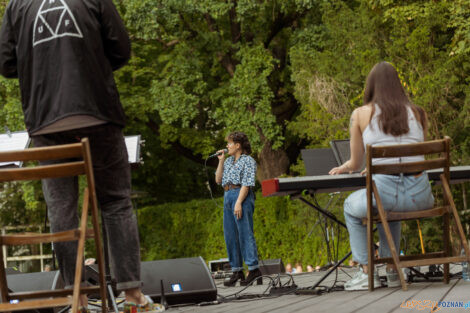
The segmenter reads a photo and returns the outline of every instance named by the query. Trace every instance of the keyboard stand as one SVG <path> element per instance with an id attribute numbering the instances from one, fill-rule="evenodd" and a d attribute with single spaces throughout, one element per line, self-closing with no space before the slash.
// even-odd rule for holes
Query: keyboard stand
<path id="1" fill-rule="evenodd" d="M 327 218 L 339 225 L 347 229 L 347 227 L 345 223 L 341 221 L 332 213 L 323 208 L 320 207 L 304 198 L 300 193 L 291 197 L 293 199 L 297 199 L 301 201 L 305 204 L 309 206 L 317 211 Z M 340 260 L 331 267 L 314 285 L 305 289 L 298 290 L 299 294 L 317 294 L 316 288 L 334 271 L 348 258 L 353 254 L 349 252 Z M 328 208 L 331 203 L 331 199 L 328 203 L 326 208 Z M 313 193 L 313 191 L 309 191 L 309 193 Z M 328 241 L 327 244 L 328 247 Z"/>

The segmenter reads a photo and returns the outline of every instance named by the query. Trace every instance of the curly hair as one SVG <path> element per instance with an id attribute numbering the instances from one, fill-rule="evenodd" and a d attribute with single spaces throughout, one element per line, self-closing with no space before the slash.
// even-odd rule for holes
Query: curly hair
<path id="1" fill-rule="evenodd" d="M 227 139 L 232 141 L 235 143 L 239 143 L 241 147 L 242 151 L 243 154 L 250 155 L 252 152 L 251 145 L 246 134 L 242 132 L 236 132 L 238 131 L 230 133 L 227 137 Z"/>

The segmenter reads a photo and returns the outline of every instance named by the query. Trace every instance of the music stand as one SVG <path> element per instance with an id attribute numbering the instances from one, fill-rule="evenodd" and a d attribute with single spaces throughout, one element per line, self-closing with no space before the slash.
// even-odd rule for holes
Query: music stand
<path id="1" fill-rule="evenodd" d="M 350 142 L 349 138 L 344 140 L 334 140 L 330 141 L 330 145 L 333 152 L 338 165 L 336 166 L 339 166 L 343 164 L 350 159 Z M 364 161 L 359 171 L 355 171 L 358 172 L 362 172 L 365 168 L 365 161 Z"/>
<path id="2" fill-rule="evenodd" d="M 140 146 L 142 142 L 141 140 L 141 136 L 139 135 L 134 135 L 132 136 L 125 136 L 125 142 L 128 154 L 130 165 L 138 163 L 137 164 L 141 162 L 140 151 Z"/>
<path id="3" fill-rule="evenodd" d="M 0 152 L 19 150 L 25 150 L 29 145 L 31 140 L 27 132 L 23 131 L 12 132 L 6 131 L 8 132 L 4 134 L 0 134 Z M 22 162 L 1 162 L 0 167 L 22 167 Z"/>
<path id="4" fill-rule="evenodd" d="M 305 149 L 301 150 L 301 155 L 304 162 L 307 177 L 308 176 L 328 175 L 329 170 L 334 167 L 338 166 L 335 157 L 333 150 L 329 148 L 321 148 L 317 149 Z"/>

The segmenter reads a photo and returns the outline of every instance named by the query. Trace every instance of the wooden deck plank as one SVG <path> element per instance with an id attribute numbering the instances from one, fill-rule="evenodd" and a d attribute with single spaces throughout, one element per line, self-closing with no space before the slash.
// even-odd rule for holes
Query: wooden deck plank
<path id="1" fill-rule="evenodd" d="M 409 300 L 420 300 L 469 301 L 470 283 L 454 279 L 447 285 L 442 282 L 417 282 L 409 285 L 409 290 L 405 292 L 398 288 L 378 288 L 374 292 L 362 291 L 336 291 L 320 295 L 284 295 L 280 297 L 246 301 L 233 301 L 216 305 L 202 306 L 169 307 L 169 312 L 221 313 L 225 312 L 238 313 L 246 312 L 263 313 L 271 312 L 280 313 L 299 312 L 303 313 L 312 312 L 339 312 L 343 313 L 350 312 L 412 312 L 417 309 L 400 308 L 401 304 Z M 310 287 L 318 281 L 324 272 L 293 275 L 295 283 L 300 287 Z M 218 293 L 224 296 L 240 291 L 243 287 L 224 287 L 222 281 L 217 281 Z M 265 284 L 261 286 L 252 286 L 245 290 L 242 294 L 253 294 L 262 293 L 268 286 L 268 280 L 265 280 Z M 354 273 L 355 269 L 345 269 L 345 272 L 340 271 L 338 277 L 339 285 L 348 280 L 350 275 Z M 331 286 L 336 278 L 333 272 L 321 285 Z M 460 265 L 454 265 L 450 267 L 453 273 L 461 270 Z M 438 312 L 449 312 L 451 311 L 442 309 Z M 384 275 L 382 266 L 380 275 Z M 457 308 L 451 312 L 460 312 Z M 287 281 L 283 278 L 282 283 Z"/>
<path id="2" fill-rule="evenodd" d="M 410 312 L 410 310 L 419 310 L 416 308 L 420 307 L 422 311 L 426 306 L 431 306 L 445 297 L 446 294 L 451 293 L 456 290 L 455 287 L 459 281 L 458 279 L 454 278 L 447 285 L 442 281 L 436 281 L 432 282 L 425 288 L 424 288 L 418 293 L 414 295 L 407 298 L 403 298 L 399 306 L 390 312 Z M 457 264 L 450 264 L 450 272 L 455 274 L 461 271 L 461 266 Z M 423 283 L 413 283 L 408 286 L 411 286 Z M 387 301 L 391 301 L 394 299 L 387 299 Z M 424 271 L 428 270 L 425 267 Z M 394 300 L 400 300 L 399 298 Z M 415 300 L 415 303 L 411 302 Z M 430 311 L 430 309 L 425 309 Z"/>
<path id="3" fill-rule="evenodd" d="M 401 304 L 411 299 L 416 299 L 418 294 L 424 292 L 434 284 L 426 281 L 422 283 L 416 283 L 409 285 L 408 290 L 404 292 L 401 287 L 391 288 L 385 288 L 392 291 L 386 296 L 378 298 L 373 302 L 369 302 L 361 306 L 359 306 L 351 312 L 395 312 L 395 310 L 399 309 Z"/>
<path id="4" fill-rule="evenodd" d="M 368 291 L 349 291 L 335 292 L 327 295 L 322 300 L 319 305 L 314 307 L 315 311 L 322 312 L 330 311 L 341 312 L 352 312 L 357 311 L 361 312 L 360 308 L 362 308 L 367 305 L 374 302 L 379 301 L 383 298 L 387 297 L 391 293 L 395 292 L 395 290 L 386 288 L 380 288 L 371 293 Z M 302 312 L 308 312 L 310 308 L 306 307 L 304 308 L 300 307 L 295 311 Z"/>
<path id="5" fill-rule="evenodd" d="M 463 311 L 468 312 L 470 305 L 470 282 L 465 281 L 460 278 L 453 288 L 440 299 L 440 301 L 462 302 L 464 306 L 467 305 L 467 308 L 458 308 L 460 309 L 452 308 L 444 308 L 443 305 L 441 311 L 445 309 L 455 311 Z"/>

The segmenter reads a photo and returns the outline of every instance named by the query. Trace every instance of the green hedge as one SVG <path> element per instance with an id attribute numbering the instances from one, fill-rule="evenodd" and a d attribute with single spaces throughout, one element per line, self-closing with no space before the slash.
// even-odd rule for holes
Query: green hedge
<path id="1" fill-rule="evenodd" d="M 207 261 L 227 257 L 223 235 L 223 218 L 222 197 L 214 200 L 197 200 L 181 203 L 169 203 L 160 205 L 144 207 L 138 210 L 138 218 L 142 249 L 142 258 L 147 261 L 152 260 L 197 256 L 201 256 Z M 324 236 L 324 218 L 319 219 L 319 213 L 298 200 L 293 200 L 288 197 L 281 197 L 263 198 L 259 192 L 255 204 L 254 225 L 255 235 L 258 247 L 260 259 L 282 258 L 284 264 L 300 262 L 304 265 L 324 265 L 329 261 Z M 436 251 L 442 247 L 442 225 L 439 219 L 421 221 L 421 227 L 427 251 Z M 407 254 L 417 253 L 421 250 L 416 220 L 403 223 L 401 248 Z M 342 193 L 332 203 L 329 210 L 340 220 L 344 221 L 342 205 L 348 193 Z M 339 244 L 339 257 L 344 256 L 349 250 L 349 243 L 348 232 L 344 229 L 340 229 Z M 329 234 L 337 241 L 338 237 L 338 228 L 328 221 Z M 455 186 L 456 201 L 459 208 L 463 207 L 461 200 L 461 193 L 463 186 Z M 330 200 L 330 195 L 320 194 L 317 201 L 324 206 Z M 467 229 L 468 218 L 464 214 L 462 221 Z"/>
<path id="2" fill-rule="evenodd" d="M 223 215 L 222 198 L 218 198 L 214 200 L 195 200 L 183 203 L 170 203 L 142 208 L 138 213 L 138 219 L 141 239 L 143 260 L 153 260 L 196 256 L 200 255 L 207 261 L 226 257 L 226 253 L 223 232 Z M 298 200 L 291 200 L 287 197 L 264 198 L 258 193 L 255 205 L 254 226 L 260 259 L 282 258 L 283 262 L 301 262 L 304 266 L 308 264 L 315 265 L 325 264 L 328 260 L 327 250 L 324 238 L 324 222 L 320 225 L 318 213 Z M 339 250 L 340 257 L 349 251 L 349 243 L 346 230 L 342 229 L 340 233 Z M 343 221 L 341 205 L 342 199 L 331 211 Z M 337 240 L 337 227 L 328 222 L 329 234 Z M 324 195 L 318 200 L 324 204 L 328 199 L 328 195 Z"/>

